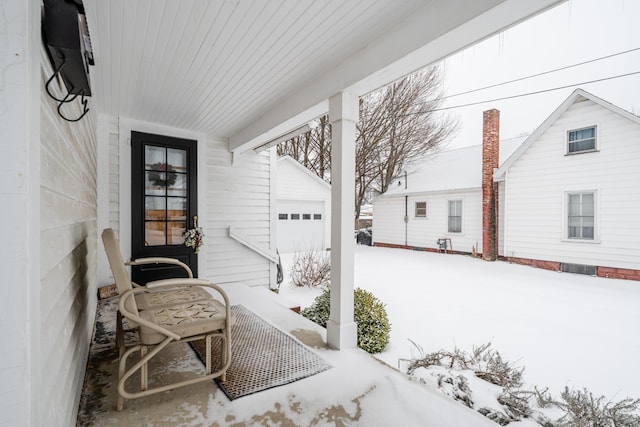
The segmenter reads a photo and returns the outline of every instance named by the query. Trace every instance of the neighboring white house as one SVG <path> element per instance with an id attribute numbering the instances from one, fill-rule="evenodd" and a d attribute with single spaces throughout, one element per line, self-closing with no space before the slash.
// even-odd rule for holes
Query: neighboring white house
<path id="1" fill-rule="evenodd" d="M 287 253 L 312 249 L 319 250 L 330 248 L 330 239 L 331 186 L 315 174 L 288 155 L 278 159 L 276 166 L 276 209 L 278 216 L 278 220 L 276 224 L 277 248 L 280 253 Z"/>
<path id="2" fill-rule="evenodd" d="M 447 251 L 470 253 L 474 251 L 483 252 L 482 193 L 482 183 L 483 145 L 475 145 L 468 147 L 436 153 L 415 162 L 406 176 L 399 177 L 386 193 L 373 200 L 373 235 L 374 245 L 379 246 L 405 247 L 414 249 L 439 250 L 438 240 L 447 238 Z M 524 137 L 499 141 L 500 160 L 504 160 L 524 141 Z"/>
<path id="3" fill-rule="evenodd" d="M 529 264 L 555 270 L 582 272 L 607 277 L 627 278 L 640 280 L 640 118 L 580 89 L 576 89 L 496 172 L 495 179 L 500 185 L 501 214 L 500 223 L 504 228 L 504 246 L 500 253 L 511 261 Z"/>
<path id="4" fill-rule="evenodd" d="M 374 201 L 373 236 L 375 245 L 438 251 L 437 239 L 447 239 L 447 250 L 466 253 L 476 251 L 491 260 L 499 256 L 506 260 L 552 270 L 590 274 L 606 277 L 640 280 L 640 118 L 578 88 L 528 138 L 500 141 L 500 167 L 495 159 L 491 162 L 492 135 L 497 135 L 498 121 L 492 123 L 493 131 L 487 129 L 487 119 L 495 110 L 485 112 L 485 127 L 483 131 L 483 145 L 444 152 L 416 163 L 418 169 L 408 173 L 406 184 L 403 179 Z"/>

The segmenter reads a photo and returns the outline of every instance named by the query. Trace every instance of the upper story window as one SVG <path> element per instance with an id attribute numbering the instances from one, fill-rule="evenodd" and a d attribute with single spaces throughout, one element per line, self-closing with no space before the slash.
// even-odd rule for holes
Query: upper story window
<path id="1" fill-rule="evenodd" d="M 462 230 L 462 200 L 448 200 L 448 232 L 456 233 L 460 233 Z"/>
<path id="2" fill-rule="evenodd" d="M 426 218 L 427 209 L 426 204 L 426 202 L 416 202 L 415 205 L 415 217 L 418 218 Z"/>
<path id="3" fill-rule="evenodd" d="M 593 126 L 585 128 L 568 131 L 567 146 L 567 154 L 573 154 L 594 151 L 596 150 L 596 126 Z"/>

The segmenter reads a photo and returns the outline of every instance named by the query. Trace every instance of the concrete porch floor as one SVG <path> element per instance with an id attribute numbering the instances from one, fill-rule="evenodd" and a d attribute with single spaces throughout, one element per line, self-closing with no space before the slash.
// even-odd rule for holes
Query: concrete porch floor
<path id="1" fill-rule="evenodd" d="M 496 426 L 493 422 L 379 361 L 363 351 L 356 349 L 338 351 L 327 348 L 324 329 L 290 310 L 280 296 L 266 289 L 234 285 L 225 287 L 232 304 L 242 304 L 281 330 L 295 337 L 322 357 L 333 367 L 325 372 L 282 386 L 230 401 L 213 382 L 206 382 L 134 400 L 125 400 L 124 411 L 116 412 L 117 354 L 114 342 L 105 341 L 99 342 L 93 341 L 79 413 L 77 425 L 108 426 L 241 426 L 264 425 L 293 426 L 426 426 Z M 187 344 L 172 346 L 161 363 L 164 367 L 156 373 L 169 378 L 182 372 L 201 369 L 201 363 Z M 114 304 L 100 304 L 98 316 L 115 330 Z"/>

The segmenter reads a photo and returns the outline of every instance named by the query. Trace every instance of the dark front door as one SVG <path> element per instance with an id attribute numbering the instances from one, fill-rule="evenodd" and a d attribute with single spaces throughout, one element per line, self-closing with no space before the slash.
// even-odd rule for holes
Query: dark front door
<path id="1" fill-rule="evenodd" d="M 186 228 L 194 227 L 194 218 L 197 214 L 197 172 L 196 141 L 138 132 L 132 132 L 132 258 L 157 257 L 169 257 L 177 259 L 190 266 L 197 277 L 197 257 L 193 250 L 185 246 L 183 234 Z M 132 280 L 140 285 L 153 280 L 175 277 L 186 277 L 186 273 L 180 267 L 165 265 L 136 266 L 132 268 Z"/>

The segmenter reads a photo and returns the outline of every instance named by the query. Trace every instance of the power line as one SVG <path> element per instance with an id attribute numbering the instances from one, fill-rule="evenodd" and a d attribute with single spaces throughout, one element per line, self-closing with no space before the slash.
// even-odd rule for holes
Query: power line
<path id="1" fill-rule="evenodd" d="M 450 95 L 445 96 L 441 99 L 446 99 L 471 93 L 496 87 L 520 81 L 545 75 L 594 62 L 610 58 L 635 51 L 640 50 L 640 47 L 608 55 L 578 63 L 554 69 L 518 78 L 504 82 L 494 84 L 483 87 L 470 90 Z"/>
<path id="2" fill-rule="evenodd" d="M 554 91 L 587 84 L 600 82 L 618 78 L 625 77 L 637 74 L 640 74 L 640 71 L 639 71 L 598 79 L 562 86 L 546 89 L 526 93 L 508 96 L 486 100 L 452 106 L 438 108 L 425 111 L 421 111 L 413 113 L 409 113 L 406 115 L 414 115 L 453 109 L 477 105 L 487 103 L 522 97 L 543 93 Z"/>

